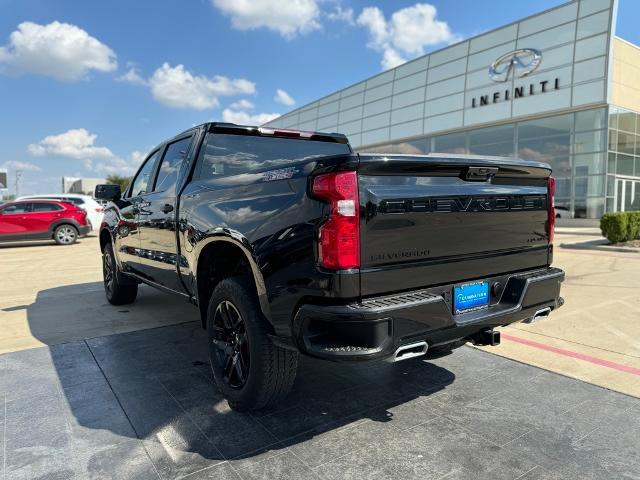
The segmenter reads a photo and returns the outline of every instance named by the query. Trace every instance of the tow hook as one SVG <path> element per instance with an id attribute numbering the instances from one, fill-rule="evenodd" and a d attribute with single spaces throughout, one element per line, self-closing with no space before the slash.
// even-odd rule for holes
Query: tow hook
<path id="1" fill-rule="evenodd" d="M 470 337 L 472 343 L 477 346 L 496 346 L 500 344 L 500 332 L 492 329 L 487 329 L 481 331 Z"/>

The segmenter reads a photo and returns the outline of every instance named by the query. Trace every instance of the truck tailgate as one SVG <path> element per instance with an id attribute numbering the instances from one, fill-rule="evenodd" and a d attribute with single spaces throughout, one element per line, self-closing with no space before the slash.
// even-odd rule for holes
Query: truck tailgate
<path id="1" fill-rule="evenodd" d="M 459 282 L 548 265 L 551 261 L 548 230 L 548 179 L 551 169 L 544 163 L 459 156 L 393 156 L 361 154 L 358 172 L 358 182 L 361 210 L 360 238 L 361 246 L 361 295 L 366 296 L 382 292 L 399 291 L 446 283 Z"/>

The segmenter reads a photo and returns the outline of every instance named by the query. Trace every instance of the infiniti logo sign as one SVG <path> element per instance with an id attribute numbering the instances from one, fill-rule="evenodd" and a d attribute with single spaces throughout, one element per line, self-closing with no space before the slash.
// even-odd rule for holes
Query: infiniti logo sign
<path id="1" fill-rule="evenodd" d="M 501 56 L 490 65 L 488 73 L 492 80 L 498 82 L 505 82 L 513 72 L 514 78 L 523 77 L 535 71 L 539 66 L 542 60 L 542 56 L 541 52 L 535 49 L 526 48 L 513 51 Z"/>
<path id="2" fill-rule="evenodd" d="M 512 77 L 514 80 L 513 84 L 508 84 L 496 91 L 471 97 L 471 108 L 481 107 L 505 101 L 510 101 L 543 93 L 560 90 L 560 77 L 536 81 L 534 80 L 527 84 L 526 81 L 518 81 L 519 78 L 525 77 L 535 71 L 540 65 L 542 61 L 542 55 L 539 50 L 530 48 L 516 50 L 505 54 L 496 59 L 489 68 L 488 73 L 491 79 L 496 82 L 505 82 Z"/>

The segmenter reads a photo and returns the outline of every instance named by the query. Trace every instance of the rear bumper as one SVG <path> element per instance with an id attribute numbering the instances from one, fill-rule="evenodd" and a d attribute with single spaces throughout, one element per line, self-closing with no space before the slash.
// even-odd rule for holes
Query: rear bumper
<path id="1" fill-rule="evenodd" d="M 452 284 L 388 296 L 369 298 L 361 302 L 344 305 L 325 305 L 305 304 L 300 307 L 294 319 L 294 337 L 298 347 L 303 353 L 317 357 L 341 361 L 355 361 L 391 357 L 399 347 L 425 341 L 430 346 L 440 345 L 471 337 L 480 331 L 523 321 L 529 321 L 539 312 L 553 310 L 561 306 L 560 286 L 565 277 L 563 270 L 549 267 L 525 272 L 488 278 L 491 288 L 489 308 L 455 315 L 452 306 Z"/>
<path id="2" fill-rule="evenodd" d="M 78 226 L 78 230 L 80 238 L 81 237 L 83 237 L 87 235 L 92 231 L 92 227 L 90 223 L 88 225 L 84 226 Z"/>

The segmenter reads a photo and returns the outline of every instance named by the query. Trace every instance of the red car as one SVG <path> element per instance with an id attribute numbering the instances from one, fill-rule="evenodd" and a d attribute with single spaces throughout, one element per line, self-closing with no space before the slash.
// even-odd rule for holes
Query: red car
<path id="1" fill-rule="evenodd" d="M 60 201 L 50 200 L 26 200 L 10 202 L 0 205 L 0 241 L 38 240 L 53 239 L 58 245 L 72 245 L 78 238 L 86 235 L 92 229 L 87 221 L 87 213 L 83 210 L 72 204 Z"/>

